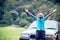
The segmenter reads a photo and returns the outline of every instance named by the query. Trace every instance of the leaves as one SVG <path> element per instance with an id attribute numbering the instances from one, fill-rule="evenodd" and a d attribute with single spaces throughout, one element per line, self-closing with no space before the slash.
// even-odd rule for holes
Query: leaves
<path id="1" fill-rule="evenodd" d="M 45 16 L 49 13 L 54 9 L 58 9 L 57 10 L 49 19 L 54 20 L 56 20 L 60 22 L 60 7 L 59 3 L 57 4 L 53 2 L 55 1 L 49 0 L 8 0 L 5 2 L 4 13 L 3 20 L 1 20 L 6 22 L 6 25 L 11 24 L 9 25 L 14 24 L 21 26 L 22 27 L 23 27 L 30 24 L 34 19 L 29 16 L 29 15 L 25 13 L 24 8 L 27 7 L 28 7 L 30 12 L 35 15 L 36 15 L 36 17 L 39 12 L 43 12 Z M 17 15 L 18 14 L 18 16 L 16 20 L 14 22 L 13 19 L 10 14 L 12 13 L 14 13 Z M 17 13 L 17 14 L 16 14 L 16 13 Z"/>

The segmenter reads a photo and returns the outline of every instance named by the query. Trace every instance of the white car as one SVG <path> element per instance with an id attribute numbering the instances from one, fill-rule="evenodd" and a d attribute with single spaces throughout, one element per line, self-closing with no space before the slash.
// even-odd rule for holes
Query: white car
<path id="1" fill-rule="evenodd" d="M 46 37 L 45 35 L 46 39 L 47 40 L 58 40 L 58 22 L 56 21 L 50 20 L 46 20 L 45 23 L 45 28 L 46 34 L 45 32 Z M 35 40 L 36 36 L 35 38 L 36 33 L 36 29 L 37 25 L 35 20 L 28 28 L 27 30 L 26 28 L 26 30 L 22 32 L 20 39 L 21 40 Z"/>

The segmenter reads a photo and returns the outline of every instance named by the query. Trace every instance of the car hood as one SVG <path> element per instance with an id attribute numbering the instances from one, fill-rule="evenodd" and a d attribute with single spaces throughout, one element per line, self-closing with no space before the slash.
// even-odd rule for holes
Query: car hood
<path id="1" fill-rule="evenodd" d="M 28 29 L 22 32 L 24 34 L 36 34 L 36 29 Z M 45 32 L 46 30 L 46 34 L 54 34 L 58 31 L 56 30 L 46 29 Z"/>
<path id="2" fill-rule="evenodd" d="M 46 34 L 50 34 L 54 35 L 58 30 L 48 29 L 44 30 L 46 31 Z"/>
<path id="3" fill-rule="evenodd" d="M 28 29 L 22 32 L 24 34 L 36 34 L 36 29 Z"/>

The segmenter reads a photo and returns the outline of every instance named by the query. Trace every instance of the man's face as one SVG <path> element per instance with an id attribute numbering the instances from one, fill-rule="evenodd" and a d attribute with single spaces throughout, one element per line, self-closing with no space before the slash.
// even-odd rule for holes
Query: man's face
<path id="1" fill-rule="evenodd" d="M 43 18 L 44 16 L 44 14 L 43 13 L 39 13 L 38 16 L 39 18 Z"/>

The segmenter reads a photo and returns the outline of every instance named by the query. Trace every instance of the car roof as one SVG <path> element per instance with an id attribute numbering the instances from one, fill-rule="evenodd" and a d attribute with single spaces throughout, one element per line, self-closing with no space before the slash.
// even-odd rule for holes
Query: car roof
<path id="1" fill-rule="evenodd" d="M 44 25 L 46 29 L 47 28 L 58 28 L 58 26 L 57 21 L 51 20 L 46 20 Z M 33 21 L 31 25 L 28 27 L 37 27 L 36 21 Z"/>

